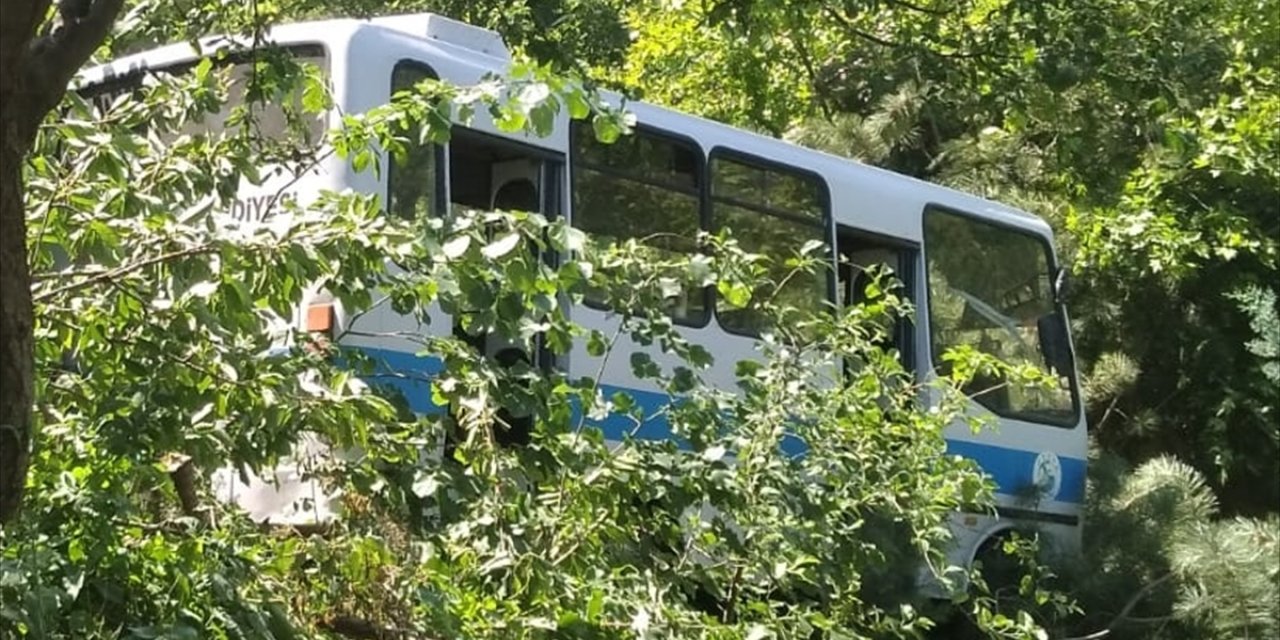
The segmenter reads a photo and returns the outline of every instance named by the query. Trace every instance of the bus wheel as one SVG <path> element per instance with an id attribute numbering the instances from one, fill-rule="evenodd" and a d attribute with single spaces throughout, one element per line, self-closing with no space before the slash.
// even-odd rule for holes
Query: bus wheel
<path id="1" fill-rule="evenodd" d="M 993 535 L 983 542 L 975 554 L 973 566 L 979 569 L 990 595 L 998 600 L 1016 596 L 1024 573 L 1021 558 L 1015 553 L 1006 553 L 1005 545 L 1016 537 L 1026 538 L 1026 534 L 1013 530 L 1005 530 Z"/>
<path id="2" fill-rule="evenodd" d="M 993 607 L 999 612 L 1002 603 L 1016 600 L 1023 571 L 1018 555 L 1005 553 L 1004 549 L 1005 543 L 1011 541 L 1016 534 L 1026 537 L 1026 533 L 1006 529 L 990 536 L 981 543 L 974 555 L 971 567 L 979 569 L 985 589 L 979 587 L 971 581 L 968 587 L 970 597 L 989 597 L 994 599 Z M 990 637 L 972 620 L 971 601 L 949 606 L 950 610 L 945 614 L 939 616 L 939 625 L 927 636 L 932 640 L 980 640 Z"/>

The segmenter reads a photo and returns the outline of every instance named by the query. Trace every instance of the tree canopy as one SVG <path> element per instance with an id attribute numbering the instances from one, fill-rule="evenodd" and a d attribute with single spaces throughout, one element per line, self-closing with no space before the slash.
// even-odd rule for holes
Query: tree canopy
<path id="1" fill-rule="evenodd" d="M 190 0 L 23 1 L 4 5 L 0 51 L 0 635 L 47 637 L 389 638 L 632 637 L 769 638 L 917 637 L 966 633 L 1010 637 L 1267 637 L 1280 629 L 1280 323 L 1276 290 L 1280 208 L 1280 5 L 1274 0 L 1123 1 L 925 0 L 635 2 L 579 0 L 197 2 Z M 627 134 L 629 118 L 597 98 L 602 87 L 1016 205 L 1050 220 L 1076 280 L 1070 306 L 1095 455 L 1082 560 L 1053 574 L 1028 557 L 1010 589 L 944 563 L 949 513 L 991 508 L 990 487 L 973 466 L 941 456 L 943 427 L 961 417 L 966 374 L 1006 366 L 980 356 L 937 385 L 938 411 L 919 407 L 920 386 L 876 340 L 886 320 L 913 312 L 888 283 L 877 297 L 837 318 L 771 304 L 776 332 L 761 344 L 761 360 L 737 365 L 737 395 L 702 380 L 712 356 L 658 310 L 674 286 L 747 291 L 819 265 L 815 254 L 772 261 L 743 252 L 731 238 L 704 239 L 716 249 L 690 262 L 637 242 L 598 247 L 567 225 L 516 211 L 396 219 L 371 195 L 330 193 L 304 207 L 283 200 L 273 224 L 235 231 L 211 222 L 266 157 L 297 169 L 332 151 L 356 167 L 376 167 L 376 151 L 448 139 L 448 119 L 489 111 L 511 129 L 546 135 L 553 113 L 591 120 L 603 142 Z M 251 99 L 284 106 L 290 136 L 262 137 L 251 108 L 234 109 L 220 130 L 191 125 L 224 108 L 231 71 L 208 63 L 103 101 L 66 91 L 82 64 L 217 32 L 255 37 L 279 21 L 430 10 L 498 30 L 524 61 L 482 92 L 429 81 L 326 134 L 327 148 L 305 141 L 303 119 L 331 103 L 322 79 L 304 64 L 266 49 L 255 61 Z M 414 338 L 443 361 L 442 373 L 418 381 L 446 411 L 417 416 L 372 363 L 290 327 L 297 304 L 318 284 L 352 310 L 383 304 L 425 320 L 443 311 L 459 323 L 454 335 Z M 313 471 L 341 501 L 344 517 L 320 531 L 274 530 L 211 498 L 210 479 L 219 467 L 263 472 L 312 441 L 333 452 Z M 595 356 L 626 358 L 636 375 L 683 399 L 663 415 L 682 443 L 631 438 L 611 445 L 585 421 L 613 411 L 638 431 L 646 418 L 632 396 L 531 366 L 499 366 L 478 350 L 468 331 L 562 353 L 581 340 Z M 614 336 L 571 323 L 565 305 L 589 293 L 628 313 Z M 814 363 L 843 369 L 850 358 L 862 364 L 843 386 L 815 384 Z M 620 338 L 660 346 L 671 361 L 614 351 Z M 507 447 L 512 413 L 532 418 L 528 444 Z M 922 575 L 951 590 L 955 603 L 928 598 L 917 586 Z M 804 457 L 785 456 L 787 433 L 821 445 Z M 537 259 L 538 250 L 576 256 L 558 265 Z"/>

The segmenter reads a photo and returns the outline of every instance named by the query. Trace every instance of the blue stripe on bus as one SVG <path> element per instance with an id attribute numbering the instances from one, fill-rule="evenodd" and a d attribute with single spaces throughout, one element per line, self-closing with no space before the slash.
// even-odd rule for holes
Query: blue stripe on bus
<path id="1" fill-rule="evenodd" d="M 1034 486 L 1033 471 L 1038 452 L 1028 451 L 972 442 L 947 439 L 947 452 L 975 460 L 984 472 L 992 477 L 1000 493 L 1011 495 L 1026 495 L 1029 489 Z M 1056 500 L 1069 503 L 1082 503 L 1084 498 L 1086 474 L 1086 460 L 1059 456 L 1061 483 Z"/>
<path id="2" fill-rule="evenodd" d="M 629 435 L 638 438 L 652 440 L 675 438 L 663 411 L 670 401 L 669 396 L 663 393 L 629 388 L 606 384 L 600 384 L 601 391 L 605 399 L 611 398 L 614 393 L 621 392 L 630 395 L 636 406 L 642 410 L 641 414 L 650 418 L 641 422 L 638 429 L 632 416 L 612 413 L 602 420 L 588 420 L 587 424 L 600 428 L 606 439 L 620 440 Z M 803 455 L 808 447 L 802 439 L 791 435 L 784 435 L 781 445 L 783 452 L 793 456 Z"/>
<path id="3" fill-rule="evenodd" d="M 432 356 L 420 356 L 411 352 L 399 351 L 389 349 L 359 346 L 351 348 L 360 352 L 371 360 L 374 366 L 373 374 L 364 378 L 367 383 L 380 387 L 396 390 L 402 394 L 410 410 L 418 414 L 431 414 L 439 412 L 442 408 L 433 402 L 430 379 L 444 370 L 442 359 Z"/>
<path id="4" fill-rule="evenodd" d="M 430 383 L 425 379 L 442 372 L 443 364 L 439 358 L 379 348 L 359 347 L 378 365 L 368 381 L 373 384 L 394 388 L 403 394 L 410 409 L 419 414 L 438 413 L 442 408 L 432 401 Z M 993 479 L 999 493 L 1014 496 L 1026 495 L 1033 482 L 1033 467 L 1039 453 L 987 444 L 947 439 L 948 453 L 972 459 Z M 629 394 L 647 419 L 637 426 L 629 416 L 613 413 L 601 420 L 588 420 L 587 424 L 601 429 L 606 439 L 621 440 L 628 435 L 641 439 L 658 440 L 674 437 L 665 416 L 660 413 L 670 400 L 664 393 L 601 384 L 601 391 L 606 399 L 620 391 Z M 1082 503 L 1084 498 L 1086 464 L 1085 460 L 1060 456 L 1061 484 L 1056 500 L 1065 503 Z M 790 436 L 783 439 L 782 450 L 791 455 L 801 455 L 808 448 L 802 439 Z M 378 373 L 409 374 L 409 379 L 384 375 Z"/>

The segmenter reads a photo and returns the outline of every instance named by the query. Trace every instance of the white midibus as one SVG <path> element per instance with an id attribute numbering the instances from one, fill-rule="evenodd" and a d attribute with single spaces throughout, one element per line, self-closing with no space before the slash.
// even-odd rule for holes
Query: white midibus
<path id="1" fill-rule="evenodd" d="M 589 235 L 618 239 L 662 233 L 688 238 L 729 227 L 745 250 L 786 257 L 811 240 L 820 240 L 843 264 L 887 267 L 902 282 L 918 313 L 895 334 L 895 345 L 920 380 L 932 375 L 944 350 L 962 344 L 1051 368 L 1061 376 L 1061 389 L 1049 394 L 1002 389 L 975 397 L 972 411 L 988 415 L 996 426 L 977 433 L 959 423 L 946 432 L 950 452 L 974 459 L 997 485 L 999 515 L 957 514 L 954 525 L 959 540 L 952 559 L 963 566 L 986 544 L 1012 528 L 1035 528 L 1065 552 L 1077 546 L 1085 487 L 1086 431 L 1049 225 L 1033 215 L 977 197 L 656 106 L 633 101 L 626 106 L 638 118 L 635 133 L 607 146 L 562 114 L 547 138 L 502 133 L 481 115 L 467 127 L 457 126 L 448 145 L 410 150 L 408 162 L 377 175 L 332 157 L 302 176 L 281 176 L 241 193 L 230 215 L 259 221 L 274 213 L 267 204 L 282 186 L 302 203 L 325 189 L 381 194 L 391 215 L 459 206 L 527 210 L 566 219 Z M 498 34 L 435 15 L 417 14 L 362 20 L 334 20 L 275 27 L 269 39 L 324 69 L 336 100 L 333 111 L 314 123 L 316 134 L 337 123 L 338 113 L 353 114 L 387 103 L 391 95 L 429 77 L 465 85 L 506 70 L 511 58 Z M 707 380 L 733 385 L 733 363 L 751 357 L 759 319 L 750 308 L 730 309 L 708 289 L 689 292 L 672 310 L 686 337 L 717 356 Z M 220 473 L 221 490 L 258 518 L 297 524 L 332 517 L 314 485 L 289 466 L 276 470 L 278 483 L 241 482 L 235 473 Z M 414 341 L 385 337 L 350 337 L 343 346 L 364 350 L 392 371 L 433 374 L 440 361 L 419 355 Z M 140 70 L 190 64 L 196 56 L 189 45 L 175 45 L 124 58 L 85 73 L 84 86 L 102 85 Z M 347 327 L 354 317 L 337 309 L 337 325 L 369 334 L 450 332 L 449 321 L 423 326 L 384 305 Z M 668 401 L 656 387 L 634 377 L 625 357 L 604 363 L 606 394 L 625 389 L 651 410 Z M 788 299 L 820 308 L 834 292 L 818 277 L 791 281 Z M 581 344 L 555 363 L 575 378 L 595 375 L 602 362 Z M 586 303 L 571 310 L 575 323 L 612 333 L 613 317 Z M 858 300 L 858 268 L 841 267 L 835 289 L 845 302 Z M 433 410 L 427 386 L 404 382 L 401 389 L 416 412 Z M 618 439 L 628 421 L 619 416 L 599 423 L 607 438 Z M 666 436 L 661 421 L 650 421 L 638 436 Z M 619 353 L 652 350 L 623 340 Z"/>

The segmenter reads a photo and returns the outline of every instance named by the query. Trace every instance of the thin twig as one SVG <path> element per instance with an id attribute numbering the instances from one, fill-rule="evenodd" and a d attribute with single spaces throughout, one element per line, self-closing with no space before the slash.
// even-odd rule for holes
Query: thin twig
<path id="1" fill-rule="evenodd" d="M 167 262 L 194 256 L 218 252 L 218 247 L 210 243 L 177 251 L 163 254 L 96 274 L 85 279 L 50 290 L 40 292 L 33 296 L 33 302 L 38 303 L 96 284 L 122 277 L 136 271 Z"/>
<path id="2" fill-rule="evenodd" d="M 626 319 L 621 319 L 616 330 L 611 338 L 603 355 L 595 376 L 592 381 L 592 385 L 593 391 L 598 391 L 607 365 L 609 361 L 610 357 L 626 323 Z M 578 423 L 575 427 L 575 434 L 580 434 L 585 424 L 587 413 L 586 408 L 584 405 Z"/>
<path id="3" fill-rule="evenodd" d="M 1086 635 L 1066 638 L 1062 640 L 1099 640 L 1108 636 L 1124 622 L 1162 622 L 1166 618 L 1130 618 L 1128 615 L 1136 606 L 1156 589 L 1175 577 L 1173 573 L 1169 573 L 1149 583 L 1133 595 L 1121 610 L 1103 630 Z"/>
<path id="4" fill-rule="evenodd" d="M 944 16 L 952 12 L 945 10 L 935 9 L 918 5 L 902 0 L 885 0 L 890 4 L 914 11 L 936 16 Z"/>

